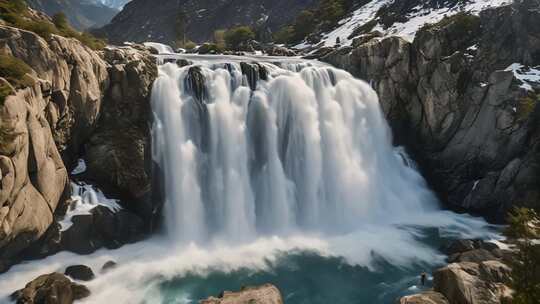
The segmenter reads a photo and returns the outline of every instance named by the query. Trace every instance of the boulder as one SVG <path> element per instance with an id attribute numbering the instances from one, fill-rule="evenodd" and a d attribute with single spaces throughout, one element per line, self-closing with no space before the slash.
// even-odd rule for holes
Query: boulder
<path id="1" fill-rule="evenodd" d="M 238 292 L 234 292 L 226 291 L 221 294 L 219 298 L 211 297 L 205 300 L 200 301 L 200 304 L 282 304 L 283 302 L 280 291 L 274 286 L 270 284 L 266 284 L 261 286 L 255 287 L 250 287 L 244 288 Z"/>
<path id="2" fill-rule="evenodd" d="M 493 260 L 497 260 L 497 257 L 489 251 L 488 251 L 484 249 L 475 249 L 468 251 L 454 254 L 449 257 L 449 261 L 450 263 L 461 262 L 472 262 L 479 263 L 485 261 Z"/>
<path id="3" fill-rule="evenodd" d="M 495 304 L 507 301 L 510 293 L 508 287 L 501 282 L 500 278 L 504 278 L 505 274 L 508 269 L 495 262 L 486 263 L 481 266 L 477 263 L 463 262 L 461 263 L 454 263 L 437 270 L 434 274 L 434 290 L 444 295 L 450 303 L 461 304 Z"/>
<path id="4" fill-rule="evenodd" d="M 440 293 L 432 291 L 429 291 L 421 293 L 403 297 L 399 300 L 399 304 L 450 304 L 448 300 L 445 297 L 445 296 Z"/>
<path id="5" fill-rule="evenodd" d="M 39 304 L 43 303 L 54 304 L 70 304 L 77 300 L 90 296 L 90 291 L 84 285 L 80 285 L 72 282 L 65 276 L 59 273 L 52 273 L 50 274 L 42 275 L 30 282 L 22 289 L 12 294 L 12 300 L 16 301 L 17 304 Z"/>
<path id="6" fill-rule="evenodd" d="M 76 280 L 83 281 L 89 281 L 94 280 L 95 276 L 91 268 L 85 265 L 73 265 L 67 267 L 64 274 Z"/>
<path id="7" fill-rule="evenodd" d="M 107 261 L 101 268 L 101 273 L 105 273 L 117 267 L 118 264 L 114 261 L 110 260 L 112 261 Z"/>

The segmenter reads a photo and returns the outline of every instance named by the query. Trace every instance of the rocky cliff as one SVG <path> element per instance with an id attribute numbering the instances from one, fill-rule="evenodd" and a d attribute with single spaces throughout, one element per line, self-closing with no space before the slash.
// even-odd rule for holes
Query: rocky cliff
<path id="1" fill-rule="evenodd" d="M 116 232 L 120 231 L 144 233 L 144 227 L 133 227 L 132 223 L 144 223 L 149 227 L 149 211 L 154 207 L 145 207 L 150 187 L 148 175 L 144 168 L 151 168 L 151 161 L 148 165 L 149 133 L 147 122 L 150 89 L 157 72 L 156 64 L 148 51 L 143 49 L 117 48 L 95 52 L 75 39 L 52 35 L 47 40 L 32 32 L 22 30 L 8 26 L 0 25 L 0 55 L 22 62 L 31 67 L 25 77 L 31 80 L 24 86 L 15 86 L 13 78 L 0 78 L 2 89 L 8 89 L 0 104 L 0 130 L 2 135 L 0 147 L 0 272 L 23 256 L 25 251 L 33 242 L 45 238 L 45 245 L 50 245 L 50 232 L 56 217 L 69 209 L 70 173 L 79 158 L 88 158 L 88 172 L 83 176 L 89 181 L 108 185 L 112 193 L 120 193 L 125 211 L 116 215 L 109 214 L 110 229 L 101 234 L 117 246 L 124 241 Z M 75 225 L 71 230 L 72 239 L 85 237 L 72 234 L 80 228 Z M 117 135 L 111 135 L 111 130 L 130 130 Z M 61 241 L 53 251 L 63 249 Z M 125 217 L 136 218 L 126 222 Z M 109 174 L 102 174 L 105 169 Z"/>
<path id="2" fill-rule="evenodd" d="M 248 25 L 255 26 L 264 30 L 274 30 L 289 22 L 303 9 L 312 5 L 316 0 L 227 0 L 223 1 L 199 0 L 167 0 L 157 3 L 152 0 L 134 0 L 126 5 L 121 13 L 114 18 L 111 23 L 100 30 L 112 43 L 122 43 L 126 41 L 142 42 L 151 41 L 174 44 L 180 34 L 176 31 L 180 22 L 184 23 L 186 38 L 198 42 L 203 42 L 212 39 L 215 30 L 229 28 L 236 25 Z M 184 21 L 179 21 L 181 13 Z"/>
<path id="3" fill-rule="evenodd" d="M 418 161 L 424 174 L 445 203 L 452 208 L 485 215 L 496 221 L 503 220 L 509 208 L 514 205 L 539 207 L 540 195 L 540 133 L 538 129 L 540 89 L 537 82 L 527 82 L 528 76 L 536 73 L 534 68 L 540 64 L 540 14 L 538 1 L 527 0 L 483 11 L 479 17 L 463 13 L 444 19 L 438 23 L 424 26 L 411 43 L 398 37 L 378 38 L 381 34 L 374 32 L 360 37 L 350 46 L 333 51 L 321 59 L 350 71 L 355 75 L 370 82 L 379 94 L 382 107 L 394 131 L 396 143 L 405 145 Z"/>

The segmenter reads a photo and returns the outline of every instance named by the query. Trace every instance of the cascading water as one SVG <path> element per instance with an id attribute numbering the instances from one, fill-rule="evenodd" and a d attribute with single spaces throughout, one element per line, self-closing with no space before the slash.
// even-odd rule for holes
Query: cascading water
<path id="1" fill-rule="evenodd" d="M 108 260 L 118 261 L 118 267 L 86 283 L 92 295 L 81 303 L 143 303 L 147 304 L 192 303 L 225 290 L 269 282 L 278 285 L 287 304 L 318 303 L 394 303 L 397 297 L 418 291 L 417 274 L 441 265 L 444 259 L 437 248 L 450 238 L 484 238 L 494 236 L 482 220 L 439 210 L 436 200 L 402 148 L 392 147 L 390 131 L 381 112 L 376 95 L 368 85 L 343 71 L 312 62 L 258 56 L 259 63 L 246 63 L 253 59 L 243 57 L 183 56 L 181 63 L 193 58 L 197 63 L 179 68 L 176 63 L 162 64 L 152 92 L 153 125 L 153 157 L 159 168 L 166 201 L 164 214 L 167 233 L 114 251 L 103 250 L 87 256 L 63 252 L 44 260 L 17 265 L 0 278 L 0 303 L 5 303 L 8 295 L 42 273 L 63 272 L 66 266 L 83 263 L 97 270 Z M 82 209 L 73 210 L 64 221 L 69 225 L 69 216 L 97 204 L 115 208 L 114 202 L 91 190 L 86 203 L 84 190 L 79 192 Z M 160 55 L 160 62 L 178 60 L 178 55 Z"/>
<path id="2" fill-rule="evenodd" d="M 380 109 L 376 93 L 365 83 L 340 70 L 325 66 L 302 63 L 279 66 L 269 63 L 213 63 L 180 67 L 171 63 L 162 66 L 153 90 L 152 103 L 154 114 L 153 138 L 155 159 L 164 172 L 168 233 L 179 240 L 200 242 L 208 239 L 243 240 L 266 234 L 285 234 L 301 231 L 329 234 L 349 233 L 368 223 L 399 223 L 399 219 L 436 209 L 437 202 L 418 173 L 407 165 L 391 144 L 391 134 Z"/>

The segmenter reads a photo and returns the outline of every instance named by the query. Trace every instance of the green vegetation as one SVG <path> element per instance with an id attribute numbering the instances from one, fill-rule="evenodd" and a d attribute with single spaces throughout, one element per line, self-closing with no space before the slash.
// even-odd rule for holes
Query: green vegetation
<path id="1" fill-rule="evenodd" d="M 509 215 L 509 226 L 506 231 L 507 236 L 516 239 L 517 247 L 518 250 L 511 265 L 512 269 L 512 280 L 509 285 L 514 289 L 513 304 L 540 304 L 540 244 L 533 242 L 540 238 L 540 217 L 534 210 L 525 208 L 517 208 Z"/>
<path id="2" fill-rule="evenodd" d="M 227 31 L 225 30 L 218 30 L 214 31 L 214 42 L 219 48 L 224 49 L 226 48 L 226 43 L 225 36 Z"/>
<path id="3" fill-rule="evenodd" d="M 434 28 L 441 28 L 449 26 L 453 26 L 452 33 L 456 36 L 463 36 L 474 32 L 480 28 L 480 17 L 471 14 L 467 12 L 461 12 L 456 14 L 449 17 L 445 16 L 442 20 L 437 23 L 431 24 L 425 24 L 421 30 L 426 30 Z"/>
<path id="4" fill-rule="evenodd" d="M 523 121 L 527 120 L 530 115 L 534 110 L 537 105 L 540 101 L 540 95 L 536 95 L 536 97 L 532 92 L 529 96 L 523 97 L 520 99 L 516 109 L 518 122 L 519 121 Z"/>
<path id="5" fill-rule="evenodd" d="M 221 48 L 216 44 L 212 43 L 204 43 L 204 44 L 200 46 L 198 50 L 199 54 L 218 54 L 223 52 L 225 50 Z"/>
<path id="6" fill-rule="evenodd" d="M 0 0 L 0 18 L 12 26 L 33 32 L 47 40 L 54 34 L 70 38 L 74 38 L 79 40 L 84 44 L 93 49 L 102 49 L 106 45 L 105 41 L 101 40 L 86 32 L 81 33 L 73 29 L 69 24 L 66 17 L 63 13 L 56 14 L 52 19 L 52 23 L 44 19 L 37 19 L 30 14 L 27 4 L 24 0 Z"/>
<path id="7" fill-rule="evenodd" d="M 30 86 L 34 84 L 34 80 L 28 75 L 33 71 L 26 63 L 19 59 L 12 56 L 6 55 L 0 55 L 0 77 L 4 78 L 9 82 L 16 88 L 21 88 Z"/>
<path id="8" fill-rule="evenodd" d="M 35 81 L 29 74 L 33 71 L 26 63 L 19 59 L 12 56 L 4 55 L 0 55 L 0 77 L 5 79 L 15 88 L 23 88 L 34 85 Z M 4 83 L 0 83 L 0 105 L 3 105 L 6 97 L 14 93 L 10 86 Z"/>
<path id="9" fill-rule="evenodd" d="M 351 8 L 354 3 L 354 0 L 320 0 L 318 6 L 312 10 L 305 10 L 301 12 L 292 23 L 282 28 L 273 35 L 274 41 L 287 44 L 299 42 L 311 34 L 317 31 L 324 31 L 329 29 L 336 25 L 337 22 L 343 18 L 347 11 Z"/>
<path id="10" fill-rule="evenodd" d="M 255 38 L 255 34 L 250 27 L 246 26 L 238 26 L 227 30 L 224 34 L 224 38 L 227 48 L 235 50 L 241 49 L 241 48 L 246 46 L 247 43 Z"/>
<path id="11" fill-rule="evenodd" d="M 2 82 L 1 84 L 0 82 L 0 107 L 3 106 L 7 97 L 15 93 L 12 89 L 8 84 Z"/>

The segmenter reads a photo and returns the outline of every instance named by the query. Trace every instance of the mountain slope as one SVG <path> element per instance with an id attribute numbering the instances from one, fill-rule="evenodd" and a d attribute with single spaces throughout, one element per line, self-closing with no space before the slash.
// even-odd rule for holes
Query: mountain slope
<path id="1" fill-rule="evenodd" d="M 377 31 L 386 36 L 394 35 L 399 36 L 409 41 L 413 40 L 417 31 L 427 23 L 430 24 L 437 23 L 446 16 L 454 15 L 460 12 L 470 12 L 476 15 L 481 11 L 488 8 L 500 6 L 512 2 L 511 0 L 411 0 L 407 1 L 391 0 L 371 0 L 355 7 L 353 9 L 346 18 L 342 19 L 333 30 L 320 34 L 321 41 L 327 46 L 334 46 L 338 37 L 342 45 L 350 45 L 355 37 L 374 31 Z M 300 48 L 308 46 L 307 42 L 299 45 Z"/>
<path id="2" fill-rule="evenodd" d="M 289 22 L 302 10 L 313 5 L 318 0 L 184 0 L 164 0 L 158 5 L 152 0 L 134 0 L 126 5 L 123 11 L 114 18 L 110 24 L 101 29 L 101 32 L 107 36 L 112 43 L 121 43 L 125 41 L 154 41 L 172 44 L 176 39 L 177 33 L 175 29 L 179 14 L 185 14 L 185 21 L 186 35 L 188 39 L 198 42 L 202 42 L 211 39 L 215 30 L 231 27 L 237 25 L 258 25 L 265 30 L 275 30 Z"/>
<path id="3" fill-rule="evenodd" d="M 42 11 L 51 16 L 59 12 L 65 13 L 72 25 L 79 30 L 83 30 L 93 27 L 99 27 L 108 23 L 119 11 L 99 2 L 91 0 L 27 0 L 28 5 L 37 10 Z"/>

